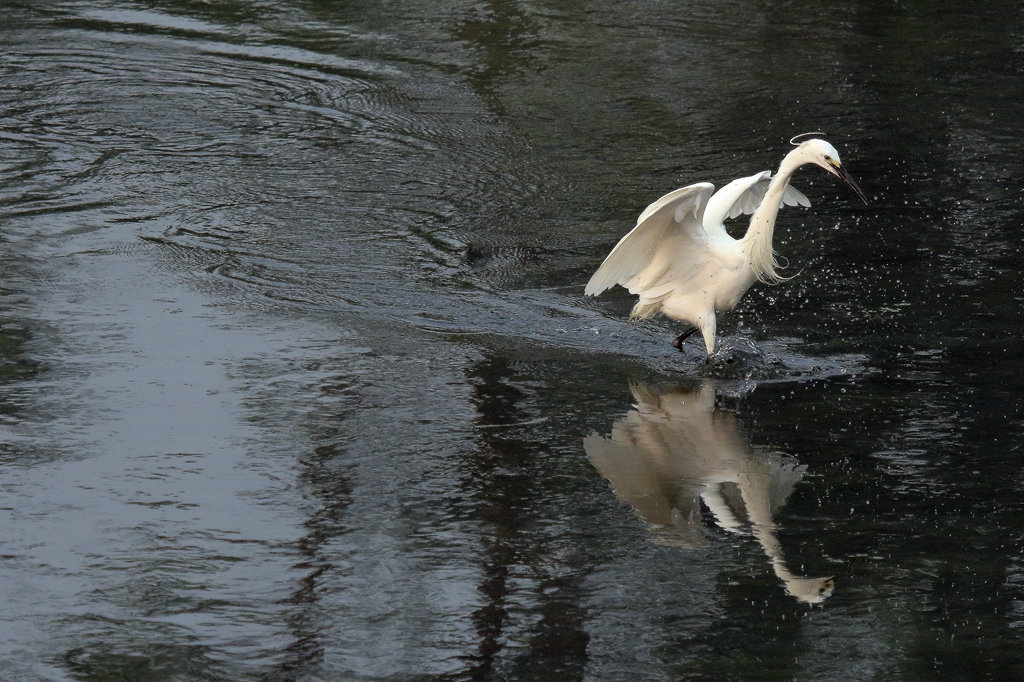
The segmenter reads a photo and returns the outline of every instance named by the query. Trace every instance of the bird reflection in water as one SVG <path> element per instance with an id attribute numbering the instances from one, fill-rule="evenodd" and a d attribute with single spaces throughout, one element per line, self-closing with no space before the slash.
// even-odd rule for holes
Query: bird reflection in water
<path id="1" fill-rule="evenodd" d="M 597 470 L 609 481 L 618 497 L 630 503 L 639 515 L 651 525 L 658 543 L 691 548 L 707 545 L 700 506 L 702 501 L 722 529 L 739 534 L 748 529 L 771 561 L 774 572 L 785 586 L 786 592 L 804 603 L 819 603 L 831 596 L 835 577 L 801 577 L 788 570 L 772 516 L 782 507 L 807 468 L 789 457 L 777 452 L 756 452 L 740 434 L 731 413 L 715 409 L 715 386 L 706 382 L 695 389 L 675 388 L 658 392 L 637 384 L 631 387 L 637 405 L 614 425 L 609 439 L 595 433 L 584 439 L 586 453 Z"/>

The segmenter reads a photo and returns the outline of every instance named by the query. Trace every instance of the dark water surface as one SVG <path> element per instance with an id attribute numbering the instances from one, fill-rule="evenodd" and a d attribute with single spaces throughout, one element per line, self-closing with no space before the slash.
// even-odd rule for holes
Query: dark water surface
<path id="1" fill-rule="evenodd" d="M 343 680 L 1008 679 L 1024 677 L 1024 370 L 1021 260 L 1024 172 L 1024 10 L 1012 2 L 329 2 L 4 2 L 0 22 L 0 596 L 0 678 L 10 680 Z M 824 129 L 872 200 L 867 208 L 819 169 L 803 169 L 794 180 L 815 206 L 782 212 L 776 246 L 798 276 L 776 287 L 757 286 L 718 326 L 724 344 L 766 356 L 708 366 L 698 342 L 681 355 L 668 344 L 680 327 L 666 320 L 628 324 L 629 297 L 621 291 L 584 299 L 584 282 L 648 201 L 691 181 L 723 182 L 777 165 L 792 134 Z"/>

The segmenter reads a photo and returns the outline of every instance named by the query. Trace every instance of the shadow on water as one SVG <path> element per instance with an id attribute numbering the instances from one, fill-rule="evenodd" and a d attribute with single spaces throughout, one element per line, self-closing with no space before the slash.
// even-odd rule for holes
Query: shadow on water
<path id="1" fill-rule="evenodd" d="M 290 607 L 286 617 L 293 639 L 286 647 L 284 660 L 270 677 L 285 679 L 302 679 L 323 664 L 326 649 L 330 644 L 325 639 L 316 615 L 322 607 L 319 591 L 325 573 L 335 568 L 328 549 L 331 542 L 345 531 L 347 509 L 351 502 L 352 480 L 341 463 L 344 459 L 344 449 L 341 444 L 317 446 L 310 456 L 299 459 L 303 472 L 299 480 L 300 484 L 309 489 L 309 498 L 315 501 L 316 507 L 304 524 L 306 533 L 294 543 L 301 558 L 292 568 L 303 573 L 295 590 L 283 601 Z"/>
<path id="2" fill-rule="evenodd" d="M 642 385 L 630 386 L 636 403 L 633 409 L 614 424 L 609 438 L 594 434 L 584 439 L 584 447 L 593 465 L 611 484 L 617 496 L 629 503 L 651 528 L 657 542 L 691 550 L 708 544 L 703 509 L 708 510 L 717 527 L 731 534 L 749 533 L 757 540 L 787 593 L 804 603 L 817 604 L 831 596 L 835 576 L 809 577 L 794 574 L 787 566 L 774 518 L 805 474 L 807 468 L 782 453 L 751 446 L 741 434 L 732 414 L 717 407 L 715 382 L 706 381 L 696 386 L 655 389 Z"/>
<path id="3" fill-rule="evenodd" d="M 474 514 L 485 524 L 479 591 L 483 601 L 471 616 L 480 641 L 467 672 L 470 679 L 490 679 L 505 667 L 519 675 L 540 672 L 562 679 L 581 679 L 589 638 L 584 627 L 587 613 L 577 601 L 586 575 L 576 551 L 560 555 L 559 547 L 565 540 L 537 531 L 533 512 L 544 491 L 538 478 L 543 476 L 536 455 L 541 444 L 522 440 L 519 429 L 508 435 L 507 428 L 530 418 L 520 403 L 528 396 L 507 379 L 511 369 L 506 361 L 493 360 L 480 363 L 467 376 L 473 387 L 478 416 L 480 449 L 468 459 L 461 486 L 473 502 Z M 518 637 L 525 637 L 525 650 L 505 652 L 509 638 L 522 628 L 521 615 L 512 613 L 523 607 L 519 586 L 524 580 L 536 587 L 531 600 L 539 602 L 532 608 L 540 617 Z"/>

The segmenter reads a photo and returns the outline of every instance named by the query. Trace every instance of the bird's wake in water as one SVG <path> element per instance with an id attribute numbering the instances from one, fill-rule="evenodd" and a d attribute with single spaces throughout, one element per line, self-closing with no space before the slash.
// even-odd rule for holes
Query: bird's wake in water
<path id="1" fill-rule="evenodd" d="M 688 352 L 689 361 L 685 373 L 689 375 L 728 382 L 785 382 L 846 375 L 861 375 L 865 370 L 864 357 L 857 355 L 810 355 L 804 343 L 796 339 L 775 339 L 767 341 L 756 341 L 742 334 L 719 338 L 714 354 L 698 357 Z M 676 370 L 685 369 L 676 363 Z"/>
<path id="2" fill-rule="evenodd" d="M 726 379 L 748 379 L 765 378 L 785 373 L 787 367 L 783 360 L 775 355 L 764 352 L 756 343 L 745 337 L 729 337 L 721 340 L 714 352 L 698 363 L 698 373 L 704 376 Z"/>

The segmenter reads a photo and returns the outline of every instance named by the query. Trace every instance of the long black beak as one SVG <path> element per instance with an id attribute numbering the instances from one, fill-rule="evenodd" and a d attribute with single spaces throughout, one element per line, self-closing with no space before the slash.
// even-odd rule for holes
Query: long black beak
<path id="1" fill-rule="evenodd" d="M 840 165 L 836 168 L 836 175 L 844 181 L 857 195 L 865 204 L 868 204 L 867 196 L 854 180 L 848 171 L 844 166 Z"/>

